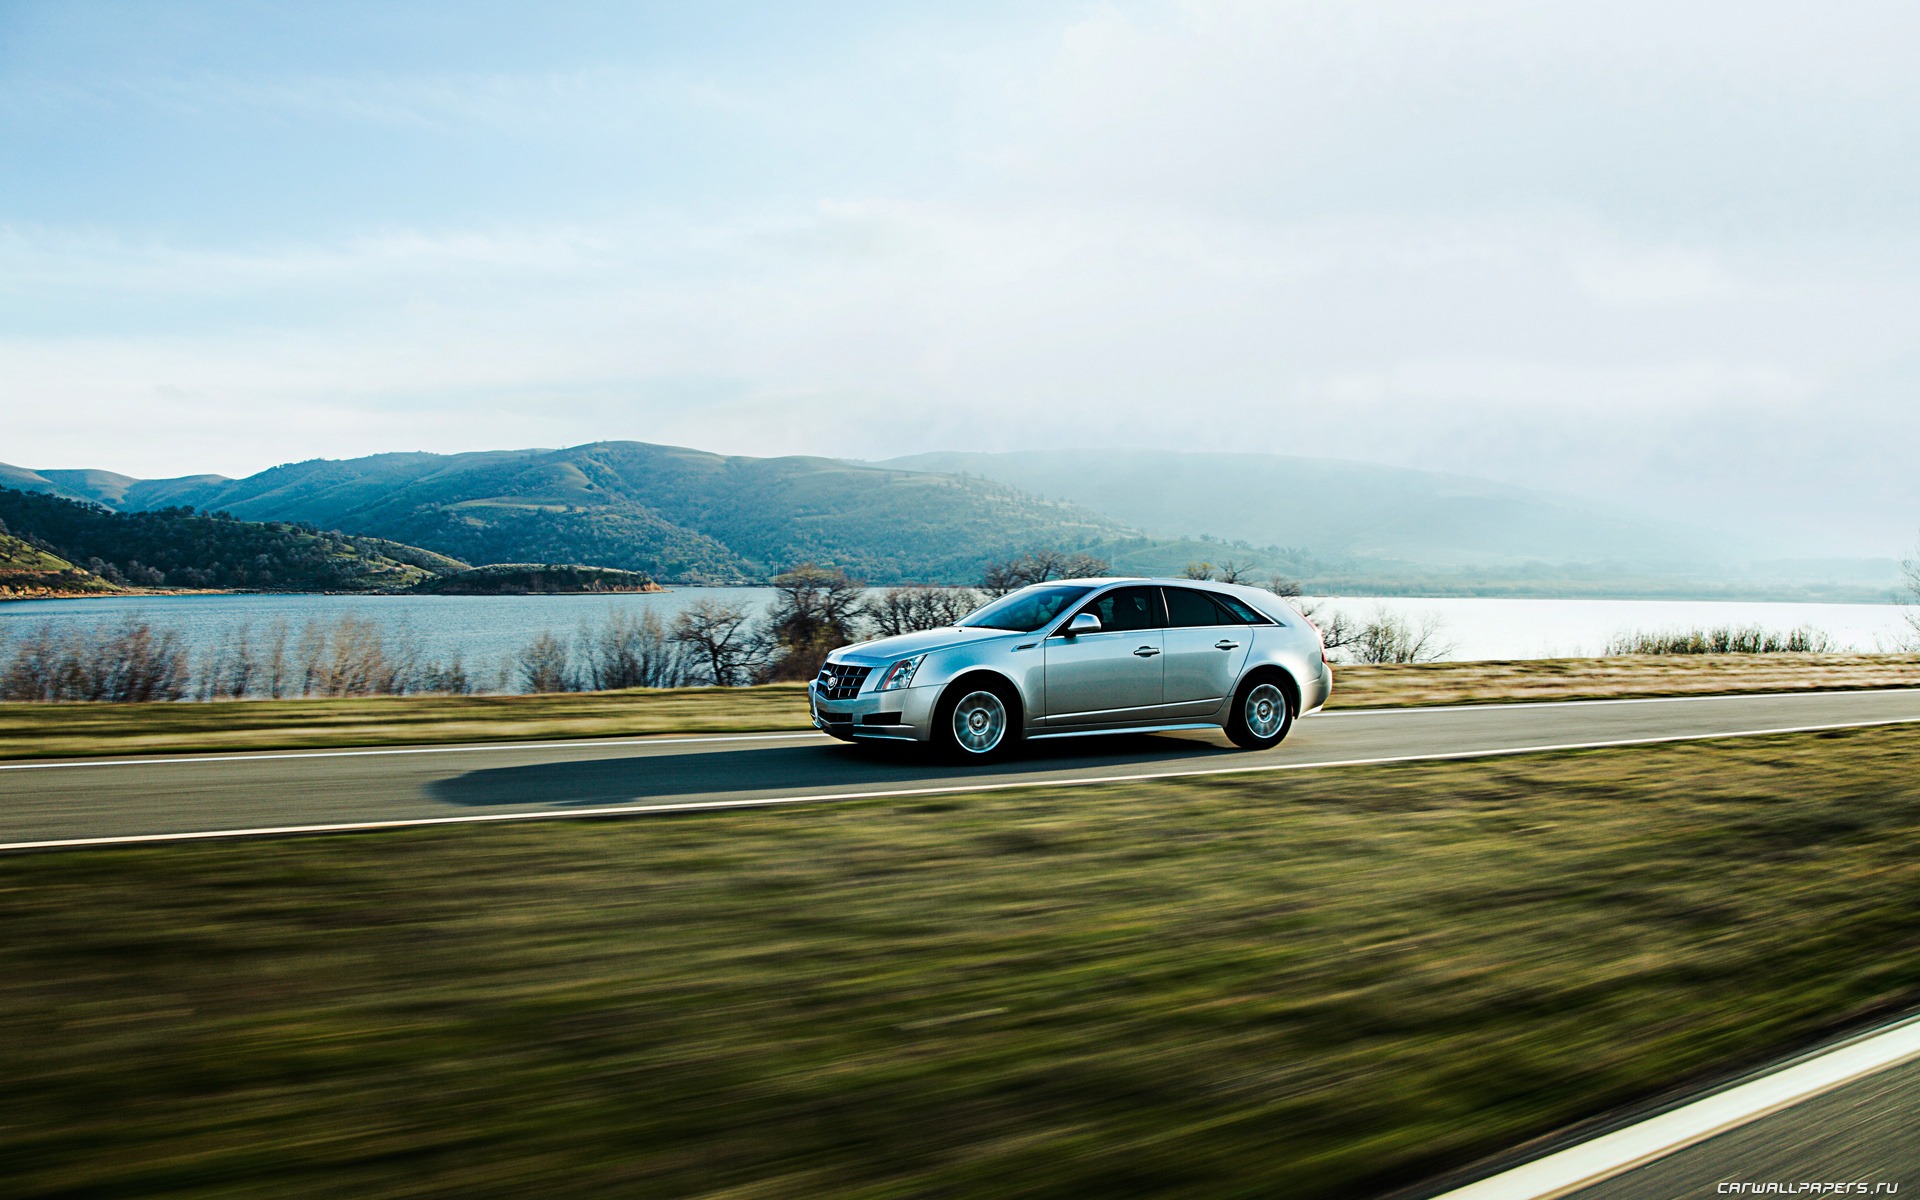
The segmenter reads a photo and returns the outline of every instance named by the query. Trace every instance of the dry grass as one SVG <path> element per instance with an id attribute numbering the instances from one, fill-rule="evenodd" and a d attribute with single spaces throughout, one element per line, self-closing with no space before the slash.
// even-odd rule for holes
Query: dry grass
<path id="1" fill-rule="evenodd" d="M 1778 654 L 1668 655 L 1336 667 L 1336 686 L 1332 706 L 1340 708 L 1513 702 L 1624 697 L 1841 690 L 1920 686 L 1920 654 Z"/>
<path id="2" fill-rule="evenodd" d="M 308 748 L 791 730 L 808 729 L 804 687 L 796 683 L 752 687 L 664 689 L 580 694 L 429 696 L 127 705 L 0 704 L 0 758 Z M 1920 655 L 1782 655 L 1668 656 L 1338 667 L 1333 708 L 1505 702 L 1539 700 L 1920 686 Z"/>
<path id="3" fill-rule="evenodd" d="M 14 758 L 397 745 L 786 730 L 808 728 L 803 685 L 786 684 L 734 689 L 696 688 L 537 695 L 423 696 L 156 704 L 0 704 L 0 757 Z"/>

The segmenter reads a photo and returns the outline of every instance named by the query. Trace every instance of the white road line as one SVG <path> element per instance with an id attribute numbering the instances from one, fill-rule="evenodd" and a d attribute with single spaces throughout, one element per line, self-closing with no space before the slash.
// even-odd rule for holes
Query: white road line
<path id="1" fill-rule="evenodd" d="M 826 738 L 825 733 L 812 730 L 776 733 L 669 737 L 633 737 L 617 739 L 573 739 L 550 742 L 509 742 L 471 743 L 441 746 L 239 753 L 224 755 L 186 755 L 139 759 L 114 758 L 0 763 L 0 771 L 10 771 L 199 764 L 325 758 L 420 755 L 617 746 L 643 746 Z"/>
<path id="2" fill-rule="evenodd" d="M 654 804 L 635 804 L 564 810 L 542 810 L 435 817 L 61 839 L 0 843 L 0 852 L 101 847 L 310 834 L 362 832 L 448 825 L 650 815 L 1002 791 L 1040 787 L 1069 788 L 1186 778 L 1433 761 L 1468 760 L 1529 754 L 1612 748 L 1920 723 L 1920 716 L 1877 720 L 1486 749 L 1335 760 L 1148 772 L 1125 775 L 1027 779 L 994 783 L 975 782 L 925 787 Z"/>
<path id="3" fill-rule="evenodd" d="M 399 756 L 604 747 L 649 746 L 826 738 L 826 734 L 816 730 L 746 734 L 693 736 L 641 736 L 612 739 L 584 738 L 542 742 L 483 742 L 434 746 L 392 747 L 299 751 L 265 751 L 208 755 L 187 754 L 144 758 L 106 758 L 0 763 L 0 771 L 191 765 L 288 759 Z M 1880 689 L 1739 693 L 1704 695 L 1416 706 L 1323 710 L 1313 718 L 1367 716 L 1411 716 L 1443 712 L 1482 712 L 1526 709 L 1797 698 L 1843 695 L 1852 696 L 1920 695 L 1920 688 L 1888 688 Z"/>
<path id="4" fill-rule="evenodd" d="M 1783 690 L 1766 692 L 1733 693 L 1504 702 L 1498 701 L 1444 705 L 1406 705 L 1390 707 L 1323 709 L 1314 717 L 1379 716 L 1458 711 L 1504 711 L 1523 709 L 1634 705 L 1843 696 L 1920 695 L 1920 688 L 1894 687 L 1888 688 Z"/>
<path id="5" fill-rule="evenodd" d="M 1620 1130 L 1593 1139 L 1444 1194 L 1434 1200 L 1553 1200 L 1625 1173 L 1687 1147 L 1891 1067 L 1920 1058 L 1920 1018 L 1915 1018 Z"/>

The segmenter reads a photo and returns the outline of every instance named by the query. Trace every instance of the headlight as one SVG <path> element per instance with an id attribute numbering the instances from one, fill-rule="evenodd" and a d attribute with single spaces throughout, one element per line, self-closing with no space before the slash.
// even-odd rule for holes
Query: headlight
<path id="1" fill-rule="evenodd" d="M 895 662 L 887 668 L 875 690 L 884 691 L 908 687 L 920 665 L 926 656 L 924 654 Z"/>

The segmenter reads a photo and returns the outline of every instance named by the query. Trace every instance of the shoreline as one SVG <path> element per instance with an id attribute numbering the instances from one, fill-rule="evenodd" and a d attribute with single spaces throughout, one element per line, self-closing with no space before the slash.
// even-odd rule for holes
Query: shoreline
<path id="1" fill-rule="evenodd" d="M 673 589 L 656 584 L 646 588 L 626 588 L 602 590 L 519 592 L 506 591 L 482 592 L 347 591 L 301 590 L 272 591 L 240 589 L 124 589 L 109 592 L 89 591 L 85 592 L 25 594 L 0 593 L 0 605 L 11 603 L 56 600 L 83 600 L 139 599 L 218 595 L 241 596 L 361 596 L 377 598 L 413 597 L 422 598 L 445 598 L 569 596 L 665 594 Z"/>
<path id="2" fill-rule="evenodd" d="M 1471 600 L 1535 602 L 1762 604 L 1903 608 L 1909 602 L 1889 593 L 1876 593 L 1872 599 L 1846 599 L 1772 596 L 1673 594 L 1560 594 L 1468 593 L 1324 592 L 1310 591 L 1298 598 L 1311 602 L 1389 601 L 1398 604 Z M 44 600 L 156 598 L 211 595 L 280 596 L 448 597 L 459 598 L 659 594 L 692 590 L 765 589 L 772 585 L 762 582 L 718 584 L 702 583 L 655 584 L 646 588 L 569 591 L 506 591 L 434 592 L 403 590 L 385 591 L 126 588 L 108 592 L 95 591 L 24 594 L 0 591 L 0 604 Z M 865 587 L 870 591 L 883 591 L 909 584 L 876 584 Z M 930 585 L 958 589 L 972 584 Z"/>

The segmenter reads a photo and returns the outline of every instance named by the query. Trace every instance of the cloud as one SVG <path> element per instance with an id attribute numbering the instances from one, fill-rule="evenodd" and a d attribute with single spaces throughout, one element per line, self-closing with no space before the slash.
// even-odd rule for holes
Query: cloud
<path id="1" fill-rule="evenodd" d="M 1909 315 L 1920 300 L 1920 191 L 1908 145 L 1917 116 L 1913 17 L 1891 3 L 1591 6 L 1403 3 L 1141 3 L 1051 11 L 953 41 L 886 29 L 823 57 L 789 56 L 758 82 L 738 64 L 539 63 L 516 70 L 300 71 L 127 80 L 116 102 L 180 117 L 246 108 L 356 130 L 330 164 L 347 207 L 324 228 L 286 219 L 231 232 L 16 217 L 0 231 L 0 379 L 19 409 L 8 457 L 154 473 L 251 470 L 288 457 L 641 437 L 743 452 L 877 456 L 943 447 L 1136 445 L 1332 454 L 1450 468 L 1799 530 L 1845 522 L 1864 546 L 1911 525 L 1920 494 L 1887 448 L 1914 434 L 1909 401 L 1920 367 Z M 372 182 L 407 156 L 474 152 L 499 185 L 402 217 Z"/>

